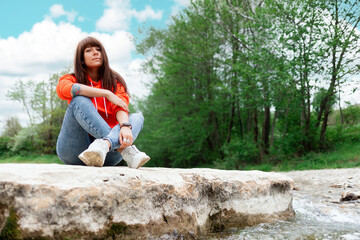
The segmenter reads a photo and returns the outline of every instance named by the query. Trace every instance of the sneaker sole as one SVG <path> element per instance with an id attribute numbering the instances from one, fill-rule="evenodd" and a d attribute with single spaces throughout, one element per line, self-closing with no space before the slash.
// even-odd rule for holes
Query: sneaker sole
<path id="1" fill-rule="evenodd" d="M 103 166 L 103 162 L 101 156 L 98 152 L 85 152 L 83 155 L 85 156 L 78 156 L 80 159 L 82 161 L 88 166 L 102 167 Z"/>
<path id="2" fill-rule="evenodd" d="M 150 159 L 150 157 L 145 157 L 147 158 L 142 159 L 138 166 L 135 168 L 137 169 L 146 164 Z"/>

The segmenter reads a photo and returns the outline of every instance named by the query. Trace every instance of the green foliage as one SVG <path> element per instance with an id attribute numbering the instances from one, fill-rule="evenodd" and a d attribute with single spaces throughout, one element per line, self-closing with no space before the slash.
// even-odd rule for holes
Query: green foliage
<path id="1" fill-rule="evenodd" d="M 18 118 L 14 117 L 10 117 L 5 120 L 4 132 L 3 130 L 2 136 L 13 137 L 20 131 L 22 127 L 19 122 Z"/>
<path id="2" fill-rule="evenodd" d="M 61 100 L 57 97 L 55 89 L 60 76 L 68 72 L 66 71 L 59 74 L 54 74 L 50 76 L 48 81 L 42 81 L 36 84 L 30 81 L 28 82 L 19 81 L 15 83 L 14 87 L 7 93 L 7 97 L 12 100 L 22 103 L 30 119 L 30 126 L 21 129 L 16 118 L 12 118 L 7 121 L 3 135 L 11 136 L 11 139 L 8 143 L 8 148 L 13 152 L 26 152 L 55 153 L 56 149 L 56 139 L 61 127 L 62 121 L 67 105 L 65 101 Z M 11 135 L 11 131 L 17 133 Z"/>
<path id="3" fill-rule="evenodd" d="M 359 123 L 360 117 L 360 106 L 356 105 L 352 105 L 348 104 L 347 108 L 343 109 L 342 111 L 344 123 L 348 125 L 354 125 L 358 123 Z M 337 118 L 338 116 L 337 122 L 341 122 L 339 118 L 342 116 L 338 115 Z"/>
<path id="4" fill-rule="evenodd" d="M 326 152 L 309 152 L 301 156 L 288 156 L 275 163 L 271 162 L 260 164 L 248 164 L 243 170 L 252 170 L 275 171 L 281 171 L 304 170 L 314 169 L 337 168 L 349 168 L 360 167 L 360 141 L 355 142 L 344 142 L 333 145 L 333 149 Z"/>
<path id="5" fill-rule="evenodd" d="M 159 31 L 151 30 L 149 38 L 138 47 L 143 51 L 159 46 L 161 55 L 155 56 L 148 64 L 150 72 L 157 73 L 161 72 L 156 83 L 152 87 L 152 92 L 145 104 L 140 107 L 146 119 L 146 126 L 137 144 L 155 159 L 152 163 L 158 165 L 177 167 L 194 167 L 209 164 L 217 157 L 213 150 L 221 148 L 222 137 L 218 133 L 227 126 L 222 123 L 220 114 L 225 111 L 223 104 L 223 92 L 224 86 L 219 77 L 218 72 L 212 66 L 220 61 L 215 57 L 221 50 L 221 38 L 216 31 L 217 26 L 208 21 L 206 17 L 213 17 L 215 12 L 211 9 L 211 5 L 203 6 L 192 5 L 190 9 L 185 11 L 186 18 L 181 15 L 175 20 L 176 24 L 172 25 L 166 33 Z M 162 62 L 158 71 L 154 66 L 155 62 Z M 198 14 L 203 10 L 204 15 Z M 200 30 L 194 32 L 194 28 Z M 150 116 L 157 116 L 155 119 Z M 213 156 L 209 155 L 211 151 Z"/>
<path id="6" fill-rule="evenodd" d="M 319 88 L 317 92 L 314 94 L 314 98 L 312 104 L 313 108 L 313 112 L 317 115 L 320 113 L 321 105 L 322 101 L 323 101 L 327 94 L 327 90 L 324 88 Z M 331 108 L 330 108 L 331 111 L 333 109 L 331 109 L 336 103 L 339 99 L 337 99 L 335 95 L 331 97 L 329 104 Z"/>
<path id="7" fill-rule="evenodd" d="M 17 152 L 16 155 L 8 156 L 1 155 L 0 159 L 0 163 L 52 163 L 63 164 L 63 162 L 55 155 L 37 155 L 33 153 L 23 152 Z"/>
<path id="8" fill-rule="evenodd" d="M 33 82 L 29 81 L 30 82 L 24 82 L 20 80 L 16 82 L 15 83 L 13 87 L 13 88 L 8 91 L 6 95 L 8 99 L 19 102 L 22 104 L 26 111 L 30 121 L 30 125 L 34 123 L 33 117 L 30 111 L 31 111 L 31 107 L 29 104 L 29 99 L 33 94 Z"/>
<path id="9" fill-rule="evenodd" d="M 224 155 L 223 159 L 218 159 L 215 164 L 215 168 L 228 169 L 243 169 L 246 165 L 258 162 L 259 156 L 259 152 L 257 147 L 251 139 L 242 139 L 238 137 L 234 137 L 229 144 L 224 144 L 223 149 Z"/>
<path id="10" fill-rule="evenodd" d="M 348 1 L 277 1 L 269 0 L 255 3 L 247 0 L 241 1 L 194 0 L 191 5 L 173 18 L 173 22 L 164 30 L 149 29 L 147 37 L 137 45 L 137 50 L 149 58 L 145 70 L 154 75 L 155 79 L 151 86 L 151 94 L 138 105 L 146 119 L 144 129 L 137 144 L 152 157 L 154 166 L 187 167 L 212 166 L 229 169 L 240 169 L 255 163 L 262 164 L 264 169 L 269 169 L 268 161 L 277 162 L 292 156 L 305 156 L 309 153 L 331 148 L 332 143 L 344 134 L 333 129 L 327 135 L 328 121 L 334 104 L 342 99 L 336 99 L 336 86 L 340 87 L 346 74 L 355 73 L 357 68 L 350 63 L 355 59 L 352 55 L 339 55 L 350 48 L 359 50 L 359 45 L 353 44 L 359 37 L 338 18 L 346 16 L 350 23 L 360 15 L 352 10 L 345 11 Z M 344 114 L 350 122 L 357 122 L 357 109 L 348 108 Z M 326 86 L 317 90 L 320 75 Z M 345 38 L 352 39 L 349 43 Z"/>
<path id="11" fill-rule="evenodd" d="M 34 126 L 21 129 L 17 135 L 13 137 L 14 142 L 12 146 L 11 145 L 11 149 L 14 153 L 15 151 L 17 152 L 22 150 L 33 151 L 35 150 L 37 144 L 35 136 L 36 136 L 36 127 L 34 124 Z"/>
<path id="12" fill-rule="evenodd" d="M 1 136 L 0 139 L 0 156 L 5 156 L 9 155 L 10 150 L 9 145 L 9 143 L 13 140 L 10 137 L 6 136 Z"/>
<path id="13" fill-rule="evenodd" d="M 114 238 L 119 235 L 125 234 L 128 228 L 128 226 L 126 224 L 122 223 L 113 223 L 110 228 L 109 228 L 107 232 L 107 236 L 109 236 Z"/>
<path id="14" fill-rule="evenodd" d="M 2 229 L 0 235 L 0 239 L 7 240 L 15 240 L 20 239 L 20 235 L 19 226 L 17 222 L 18 221 L 18 217 L 15 212 L 13 208 L 10 208 L 10 212 L 9 215 L 6 220 L 5 225 Z"/>
<path id="15" fill-rule="evenodd" d="M 354 143 L 359 139 L 348 131 L 359 122 L 360 112 L 359 107 L 349 106 L 340 113 L 341 120 L 338 125 L 329 127 L 329 121 L 335 117 L 333 107 L 335 103 L 341 101 L 339 92 L 346 80 L 346 75 L 359 73 L 360 69 L 355 63 L 360 51 L 359 36 L 357 32 L 360 2 L 345 0 L 336 1 L 310 0 L 225 1 L 211 0 L 193 0 L 190 6 L 181 11 L 164 30 L 149 28 L 146 38 L 136 45 L 138 52 L 148 56 L 144 71 L 151 73 L 154 77 L 149 95 L 135 106 L 145 117 L 144 128 L 136 144 L 153 158 L 149 166 L 182 167 L 215 167 L 229 169 L 248 169 L 255 165 L 264 170 L 271 170 L 271 164 L 293 168 L 332 166 L 327 159 L 316 160 L 319 152 L 336 149 L 335 145 L 342 141 Z M 54 89 L 59 75 L 52 75 L 49 80 L 37 84 L 21 82 L 16 83 L 14 89 L 8 92 L 8 97 L 23 104 L 32 123 L 29 128 L 18 129 L 13 138 L 0 140 L 0 151 L 25 151 L 27 150 L 54 153 L 56 140 L 67 103 L 56 98 Z"/>

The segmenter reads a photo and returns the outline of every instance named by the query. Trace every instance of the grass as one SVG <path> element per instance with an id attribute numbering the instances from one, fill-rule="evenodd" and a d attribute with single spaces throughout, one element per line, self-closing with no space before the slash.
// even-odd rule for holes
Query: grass
<path id="1" fill-rule="evenodd" d="M 276 163 L 268 161 L 261 164 L 248 164 L 240 170 L 258 170 L 270 172 L 271 171 L 280 171 L 303 170 L 315 169 L 338 168 L 349 168 L 360 167 L 360 124 L 350 128 L 342 130 L 340 135 L 337 134 L 339 129 L 333 128 L 329 129 L 329 138 L 338 139 L 336 144 L 332 145 L 332 150 L 325 152 L 311 152 L 299 157 L 288 157 L 281 159 Z M 54 163 L 63 164 L 56 155 L 50 155 L 22 154 L 17 156 L 5 157 L 0 157 L 0 163 Z"/>
<path id="2" fill-rule="evenodd" d="M 266 162 L 262 164 L 256 165 L 246 166 L 244 170 L 250 170 L 273 171 L 286 171 L 299 170 L 320 169 L 343 168 L 349 168 L 360 167 L 360 142 L 344 142 L 333 147 L 336 148 L 332 151 L 322 152 L 312 152 L 300 157 L 295 157 L 284 159 L 280 162 L 276 164 Z"/>
<path id="3" fill-rule="evenodd" d="M 63 164 L 63 162 L 55 155 L 42 155 L 30 154 L 28 155 L 19 155 L 8 157 L 1 157 L 0 159 L 0 163 L 54 163 Z"/>
<path id="4" fill-rule="evenodd" d="M 329 126 L 326 137 L 336 143 L 331 146 L 333 149 L 325 152 L 311 152 L 299 157 L 288 157 L 284 159 L 280 159 L 276 164 L 272 162 L 265 162 L 262 164 L 246 166 L 244 170 L 280 171 L 304 170 L 317 169 L 351 168 L 360 167 L 360 124 L 342 128 L 339 125 L 335 126 Z"/>
<path id="5" fill-rule="evenodd" d="M 340 168 L 349 168 L 360 167 L 360 141 L 348 142 L 345 141 L 334 146 L 334 150 L 326 152 L 317 152 L 319 153 L 312 152 L 300 157 L 296 157 L 285 159 L 276 164 L 270 162 L 266 162 L 262 164 L 254 165 L 247 165 L 243 170 L 247 170 L 276 171 L 306 170 L 311 169 Z M 7 157 L 0 157 L 0 163 L 54 163 L 63 164 L 56 155 L 41 155 L 32 154 L 28 155 L 22 155 Z"/>
<path id="6" fill-rule="evenodd" d="M 276 164 L 270 162 L 266 162 L 262 164 L 254 165 L 247 165 L 243 170 L 247 170 L 276 171 L 306 170 L 311 169 L 340 168 L 349 168 L 360 167 L 360 140 L 355 142 L 344 142 L 335 146 L 334 145 L 335 150 L 324 152 L 320 152 L 318 153 L 312 152 L 300 157 L 296 157 L 285 159 Z M 0 163 L 54 163 L 63 164 L 56 155 L 40 155 L 33 154 L 29 155 L 22 155 L 7 157 L 0 157 Z"/>

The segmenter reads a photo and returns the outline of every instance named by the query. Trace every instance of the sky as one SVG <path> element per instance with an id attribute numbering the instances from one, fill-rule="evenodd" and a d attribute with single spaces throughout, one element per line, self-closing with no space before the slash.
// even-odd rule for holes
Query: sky
<path id="1" fill-rule="evenodd" d="M 0 127 L 0 133 L 7 118 L 14 116 L 18 117 L 23 127 L 27 126 L 29 121 L 25 110 L 21 104 L 7 99 L 6 94 L 18 80 L 38 82 L 47 80 L 51 74 L 59 73 L 72 65 L 76 45 L 82 39 L 88 36 L 94 36 L 102 42 L 107 52 L 111 68 L 119 72 L 125 79 L 134 100 L 145 96 L 150 92 L 147 84 L 152 80 L 152 76 L 146 74 L 141 71 L 141 65 L 145 57 L 136 53 L 134 41 L 138 41 L 144 37 L 144 29 L 153 26 L 157 28 L 165 28 L 171 21 L 171 17 L 177 14 L 180 10 L 189 5 L 190 0 L 32 0 L 0 0 Z M 344 88 L 343 101 L 349 101 L 353 103 L 360 103 L 359 91 L 351 92 L 353 88 L 359 86 L 360 75 L 358 76 Z"/>
<path id="2" fill-rule="evenodd" d="M 59 73 L 72 65 L 76 46 L 79 41 L 88 36 L 94 36 L 102 42 L 107 52 L 111 68 L 118 72 L 124 77 L 133 96 L 140 98 L 145 96 L 150 92 L 146 84 L 151 80 L 151 76 L 141 72 L 141 64 L 144 60 L 144 56 L 136 53 L 134 41 L 140 41 L 144 36 L 144 29 L 153 26 L 157 28 L 165 28 L 170 21 L 171 17 L 189 4 L 190 0 L 36 0 L 32 1 L 26 0 L 0 0 L 0 7 L 0 132 L 6 119 L 12 116 L 17 116 L 23 126 L 28 126 L 28 120 L 25 110 L 20 103 L 13 102 L 6 98 L 6 92 L 11 89 L 17 80 L 39 82 L 49 79 L 50 74 Z"/>

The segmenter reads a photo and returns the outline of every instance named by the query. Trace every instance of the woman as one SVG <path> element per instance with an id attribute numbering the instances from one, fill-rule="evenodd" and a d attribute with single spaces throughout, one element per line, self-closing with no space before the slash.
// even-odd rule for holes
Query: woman
<path id="1" fill-rule="evenodd" d="M 141 152 L 132 144 L 141 130 L 143 125 L 143 117 L 141 113 L 129 114 L 128 103 L 129 105 L 129 96 L 127 86 L 123 78 L 109 67 L 107 55 L 103 45 L 96 39 L 92 37 L 88 37 L 79 42 L 76 50 L 74 64 L 74 73 L 61 77 L 56 88 L 57 93 L 60 98 L 68 101 L 68 107 L 65 114 L 61 130 L 58 137 L 57 144 L 57 153 L 59 157 L 65 164 L 95 166 L 116 166 L 123 158 L 127 163 L 130 168 L 138 168 L 145 164 L 151 158 L 144 153 Z"/>

